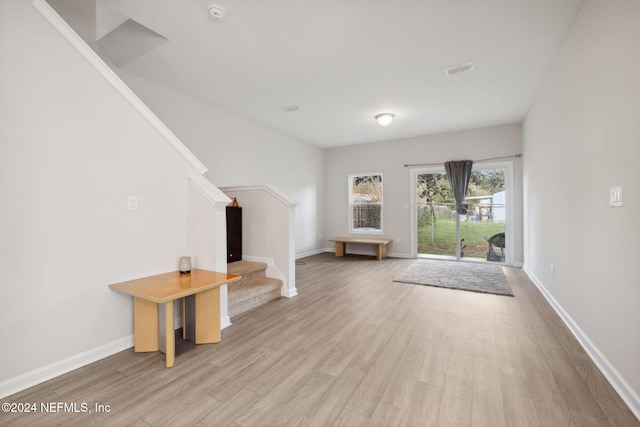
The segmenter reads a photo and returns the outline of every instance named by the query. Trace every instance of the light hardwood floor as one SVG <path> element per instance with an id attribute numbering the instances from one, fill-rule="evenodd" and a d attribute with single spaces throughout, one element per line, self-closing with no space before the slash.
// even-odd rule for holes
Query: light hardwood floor
<path id="1" fill-rule="evenodd" d="M 302 259 L 296 274 L 299 295 L 290 299 L 283 298 L 233 319 L 233 325 L 223 331 L 222 343 L 198 346 L 177 358 L 174 368 L 165 369 L 161 353 L 136 354 L 127 350 L 7 398 L 2 402 L 85 402 L 92 411 L 95 404 L 110 405 L 110 413 L 58 413 L 0 414 L 0 425 L 86 426 L 91 425 L 172 426 L 191 425 L 214 426 L 546 426 L 636 426 L 640 425 L 539 292 L 520 269 L 505 267 L 515 298 L 392 282 L 414 260 L 349 256 L 337 259 L 333 254 L 322 254 Z"/>

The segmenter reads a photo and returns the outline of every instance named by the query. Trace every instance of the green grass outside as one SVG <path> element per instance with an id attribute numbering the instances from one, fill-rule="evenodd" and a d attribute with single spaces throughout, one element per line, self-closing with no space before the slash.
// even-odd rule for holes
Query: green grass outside
<path id="1" fill-rule="evenodd" d="M 449 219 L 438 219 L 435 223 L 434 244 L 432 244 L 432 230 L 431 223 L 421 217 L 418 224 L 418 253 L 429 254 L 448 255 L 455 256 L 456 250 L 456 224 L 455 220 Z M 474 221 L 463 221 L 460 226 L 460 235 L 463 240 L 464 250 L 464 257 L 486 258 L 488 247 L 484 237 L 489 237 L 497 233 L 505 231 L 505 223 L 480 222 Z"/>

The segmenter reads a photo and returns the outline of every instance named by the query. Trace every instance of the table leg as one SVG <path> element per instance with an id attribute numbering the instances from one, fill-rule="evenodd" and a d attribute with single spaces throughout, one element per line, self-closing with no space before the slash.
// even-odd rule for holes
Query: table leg
<path id="1" fill-rule="evenodd" d="M 165 345 L 166 367 L 168 368 L 173 366 L 175 361 L 175 342 L 174 319 L 174 301 L 172 300 L 165 303 Z"/>
<path id="2" fill-rule="evenodd" d="M 342 242 L 335 242 L 335 254 L 338 258 L 339 257 L 345 256 L 345 249 L 346 243 Z"/>
<path id="3" fill-rule="evenodd" d="M 187 332 L 186 311 L 186 298 L 181 298 L 182 304 L 182 326 L 183 324 L 182 333 L 182 339 L 186 341 L 187 336 Z"/>
<path id="4" fill-rule="evenodd" d="M 134 297 L 134 352 L 145 352 L 158 351 L 159 347 L 158 336 L 158 304 L 138 297 Z"/>
<path id="5" fill-rule="evenodd" d="M 206 291 L 195 294 L 195 344 L 212 343 L 217 343 L 221 341 L 220 306 L 220 289 L 217 287 Z"/>

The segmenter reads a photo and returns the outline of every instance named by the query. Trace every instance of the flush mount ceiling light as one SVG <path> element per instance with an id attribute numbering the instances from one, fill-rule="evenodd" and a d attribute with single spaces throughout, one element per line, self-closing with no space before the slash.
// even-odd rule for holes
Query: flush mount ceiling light
<path id="1" fill-rule="evenodd" d="M 218 5 L 213 4 L 208 7 L 209 14 L 213 17 L 219 19 L 224 17 L 225 15 L 225 11 L 222 7 Z"/>
<path id="2" fill-rule="evenodd" d="M 376 121 L 382 126 L 386 126 L 390 124 L 392 120 L 395 116 L 395 114 L 391 113 L 380 113 L 375 116 Z"/>

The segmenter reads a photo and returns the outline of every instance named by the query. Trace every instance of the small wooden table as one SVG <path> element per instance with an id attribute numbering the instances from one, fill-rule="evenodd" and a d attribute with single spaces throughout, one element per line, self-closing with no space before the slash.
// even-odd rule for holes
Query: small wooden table
<path id="1" fill-rule="evenodd" d="M 386 239 L 360 238 L 337 238 L 335 239 L 331 239 L 328 241 L 335 242 L 335 255 L 339 257 L 341 256 L 345 256 L 346 252 L 346 243 L 361 244 L 365 244 L 374 245 L 377 247 L 376 252 L 376 259 L 380 260 L 387 257 L 387 245 L 392 242 L 392 240 Z"/>
<path id="2" fill-rule="evenodd" d="M 134 352 L 160 351 L 159 340 L 160 336 L 159 305 L 164 303 L 165 311 L 164 336 L 166 360 L 166 368 L 174 365 L 175 357 L 174 300 L 187 297 L 193 296 L 193 309 L 191 314 L 194 319 L 194 341 L 197 344 L 221 342 L 220 307 L 220 286 L 240 280 L 241 276 L 205 270 L 193 269 L 190 274 L 182 274 L 177 271 L 109 285 L 115 291 L 131 295 L 134 299 Z"/>

